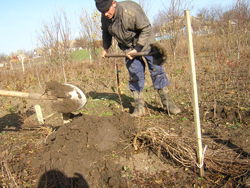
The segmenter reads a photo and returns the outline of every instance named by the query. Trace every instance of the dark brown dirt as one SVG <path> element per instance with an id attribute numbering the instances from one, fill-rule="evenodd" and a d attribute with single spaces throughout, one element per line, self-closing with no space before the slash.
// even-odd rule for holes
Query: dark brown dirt
<path id="1" fill-rule="evenodd" d="M 67 174 L 67 176 L 77 178 L 76 174 L 81 174 L 81 176 L 90 187 L 105 187 L 106 185 L 118 187 L 118 185 L 126 188 L 126 183 L 124 178 L 122 178 L 121 172 L 123 167 L 117 158 L 117 151 L 120 151 L 125 157 L 124 150 L 136 132 L 133 118 L 128 113 L 123 113 L 112 117 L 102 117 L 83 115 L 74 119 L 72 122 L 64 125 L 47 137 L 43 145 L 43 156 L 39 156 L 39 160 L 36 159 L 33 164 L 36 169 L 41 169 L 40 173 L 44 174 L 39 180 L 38 187 L 44 187 L 46 180 L 45 168 L 48 172 L 47 177 L 51 182 L 46 185 L 52 187 L 63 182 L 60 178 L 58 179 L 53 179 L 58 173 Z M 55 169 L 59 172 L 52 173 Z M 79 184 L 79 182 L 73 182 Z M 83 187 L 79 185 L 78 187 Z M 44 165 L 45 162 L 46 168 Z"/>

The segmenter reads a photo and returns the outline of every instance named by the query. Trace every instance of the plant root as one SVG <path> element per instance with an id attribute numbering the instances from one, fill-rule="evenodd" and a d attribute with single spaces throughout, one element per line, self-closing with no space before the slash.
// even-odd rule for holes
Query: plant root
<path id="1" fill-rule="evenodd" d="M 146 130 L 147 131 L 140 132 L 134 137 L 133 144 L 135 150 L 141 149 L 147 147 L 153 150 L 158 156 L 162 161 L 172 158 L 176 162 L 186 167 L 192 167 L 195 161 L 197 161 L 196 156 L 196 143 L 194 138 L 180 137 L 177 135 L 170 135 L 160 128 L 153 127 Z M 211 146 L 213 146 L 206 150 L 204 157 L 204 164 L 206 169 L 212 172 L 218 172 L 223 173 L 232 177 L 240 176 L 238 174 L 243 174 L 250 169 L 250 160 L 236 149 L 232 149 L 225 145 L 220 144 L 215 141 L 209 137 L 204 137 L 203 143 Z"/>

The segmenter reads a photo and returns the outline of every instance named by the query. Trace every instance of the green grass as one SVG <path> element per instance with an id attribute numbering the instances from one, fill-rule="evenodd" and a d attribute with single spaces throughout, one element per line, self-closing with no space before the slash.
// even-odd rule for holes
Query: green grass
<path id="1" fill-rule="evenodd" d="M 88 50 L 78 50 L 80 51 L 75 51 L 71 53 L 71 57 L 73 61 L 82 61 L 88 58 L 89 58 L 89 54 Z M 96 49 L 98 54 L 101 54 L 102 48 L 97 48 L 99 49 Z"/>
<path id="2" fill-rule="evenodd" d="M 89 57 L 89 54 L 87 50 L 78 50 L 80 51 L 75 51 L 71 53 L 71 57 L 73 61 L 81 61 Z"/>

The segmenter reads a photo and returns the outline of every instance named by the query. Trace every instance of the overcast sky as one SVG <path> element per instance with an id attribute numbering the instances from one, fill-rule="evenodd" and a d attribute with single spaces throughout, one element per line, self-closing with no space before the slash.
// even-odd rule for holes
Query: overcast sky
<path id="1" fill-rule="evenodd" d="M 93 12 L 95 8 L 94 0 L 37 0 L 26 0 L 22 1 L 18 0 L 1 0 L 0 23 L 0 54 L 4 53 L 8 55 L 12 52 L 16 52 L 20 49 L 24 49 L 27 51 L 34 50 L 37 44 L 36 40 L 37 36 L 37 32 L 41 30 L 42 26 L 42 20 L 51 21 L 51 19 L 56 12 L 62 8 L 64 8 L 66 12 L 72 26 L 73 27 L 77 28 L 76 24 L 79 24 L 79 19 L 80 13 L 82 9 L 87 8 L 89 12 Z M 194 10 L 189 13 L 192 15 L 196 15 L 198 9 L 215 5 L 229 6 L 238 1 L 236 0 L 193 0 L 194 6 Z M 162 2 L 166 3 L 171 0 L 151 0 L 152 4 L 152 15 L 155 15 L 158 11 L 162 9 Z M 137 0 L 134 1 L 138 2 Z"/>

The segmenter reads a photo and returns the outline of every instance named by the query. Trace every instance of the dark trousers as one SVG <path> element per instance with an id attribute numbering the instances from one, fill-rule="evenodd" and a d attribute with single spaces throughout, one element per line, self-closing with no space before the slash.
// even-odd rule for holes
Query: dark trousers
<path id="1" fill-rule="evenodd" d="M 145 64 L 142 58 L 143 57 L 137 57 L 130 61 L 127 57 L 126 60 L 126 66 L 128 70 L 130 76 L 129 83 L 129 87 L 132 92 L 135 91 L 143 91 L 145 83 Z M 144 56 L 147 62 L 147 63 L 152 81 L 155 88 L 156 89 L 160 89 L 169 85 L 169 82 L 165 72 L 162 66 L 157 65 L 153 64 L 153 57 L 151 56 Z"/>

